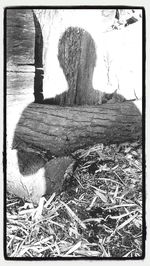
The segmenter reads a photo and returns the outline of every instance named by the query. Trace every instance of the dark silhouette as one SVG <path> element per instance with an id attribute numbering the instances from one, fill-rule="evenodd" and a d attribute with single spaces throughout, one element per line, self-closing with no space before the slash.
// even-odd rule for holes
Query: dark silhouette
<path id="1" fill-rule="evenodd" d="M 43 77 L 44 73 L 43 68 L 43 39 L 41 27 L 39 22 L 34 12 L 31 13 L 33 13 L 33 17 L 35 26 L 35 47 L 34 52 L 35 66 L 35 70 L 34 87 L 34 91 L 35 103 L 42 103 L 44 98 L 43 95 Z"/>

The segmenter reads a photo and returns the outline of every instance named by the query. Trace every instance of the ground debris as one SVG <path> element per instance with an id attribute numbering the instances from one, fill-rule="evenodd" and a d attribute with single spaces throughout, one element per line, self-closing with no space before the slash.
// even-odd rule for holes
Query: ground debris
<path id="1" fill-rule="evenodd" d="M 137 142 L 133 143 L 128 143 L 108 145 L 99 144 L 84 150 L 79 150 L 72 155 L 76 159 L 77 164 L 73 174 L 70 178 L 69 186 L 64 186 L 64 190 L 58 195 L 53 194 L 45 201 L 40 219 L 36 222 L 31 218 L 35 207 L 29 205 L 25 207 L 23 200 L 9 194 L 7 196 L 7 253 L 8 257 L 30 257 L 32 258 L 37 257 L 41 258 L 52 257 L 121 257 L 138 257 L 142 256 L 142 241 L 143 237 L 142 226 L 142 152 L 141 143 Z"/>

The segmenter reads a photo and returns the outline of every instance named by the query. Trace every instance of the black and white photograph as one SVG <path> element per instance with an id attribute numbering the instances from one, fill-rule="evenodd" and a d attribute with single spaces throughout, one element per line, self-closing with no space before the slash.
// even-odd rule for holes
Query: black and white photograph
<path id="1" fill-rule="evenodd" d="M 5 237 L 4 246 L 5 260 L 30 260 L 39 259 L 54 260 L 106 259 L 135 260 L 144 258 L 145 252 L 145 113 L 145 8 L 138 6 L 110 6 L 43 7 L 37 6 L 11 7 L 4 8 L 4 14 L 5 110 L 5 120 L 6 124 L 5 141 L 5 225 Z"/>

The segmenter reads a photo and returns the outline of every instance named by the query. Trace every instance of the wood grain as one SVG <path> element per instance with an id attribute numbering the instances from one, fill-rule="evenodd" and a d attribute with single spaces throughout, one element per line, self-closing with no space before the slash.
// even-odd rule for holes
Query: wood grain
<path id="1" fill-rule="evenodd" d="M 13 143 L 13 148 L 19 149 L 27 146 L 36 147 L 47 151 L 56 156 L 61 156 L 69 154 L 77 149 L 98 143 L 118 143 L 126 141 L 131 141 L 135 140 L 141 136 L 141 115 L 135 105 L 131 102 L 127 102 L 110 104 L 103 104 L 99 106 L 80 106 L 66 107 L 37 104 L 31 104 L 24 110 L 16 128 Z"/>

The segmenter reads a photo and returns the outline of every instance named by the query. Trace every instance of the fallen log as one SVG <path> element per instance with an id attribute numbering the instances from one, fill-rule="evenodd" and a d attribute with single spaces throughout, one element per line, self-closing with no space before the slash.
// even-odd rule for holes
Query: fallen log
<path id="1" fill-rule="evenodd" d="M 71 154 L 78 149 L 83 148 L 98 143 L 103 143 L 107 144 L 112 143 L 119 143 L 127 141 L 134 141 L 142 137 L 141 130 L 142 130 L 141 115 L 137 108 L 133 102 L 126 101 L 121 103 L 109 103 L 98 106 L 79 106 L 67 107 L 44 105 L 32 103 L 24 110 L 18 123 L 15 132 L 12 147 L 14 149 L 9 151 L 8 158 L 7 191 L 8 191 L 31 202 L 38 203 L 40 197 L 46 194 L 58 193 L 62 190 L 66 172 L 69 166 L 75 161 Z M 58 158 L 53 158 L 54 155 Z"/>
<path id="2" fill-rule="evenodd" d="M 119 143 L 127 141 L 134 141 L 141 137 L 142 124 L 141 121 L 142 117 L 139 111 L 133 102 L 127 101 L 120 103 L 109 103 L 96 106 L 78 106 L 66 107 L 45 105 L 33 103 L 31 104 L 24 110 L 18 123 L 15 131 L 12 148 L 15 149 L 22 149 L 26 150 L 29 147 L 46 151 L 55 156 L 61 156 L 68 155 L 78 149 L 83 148 L 98 143 Z"/>

